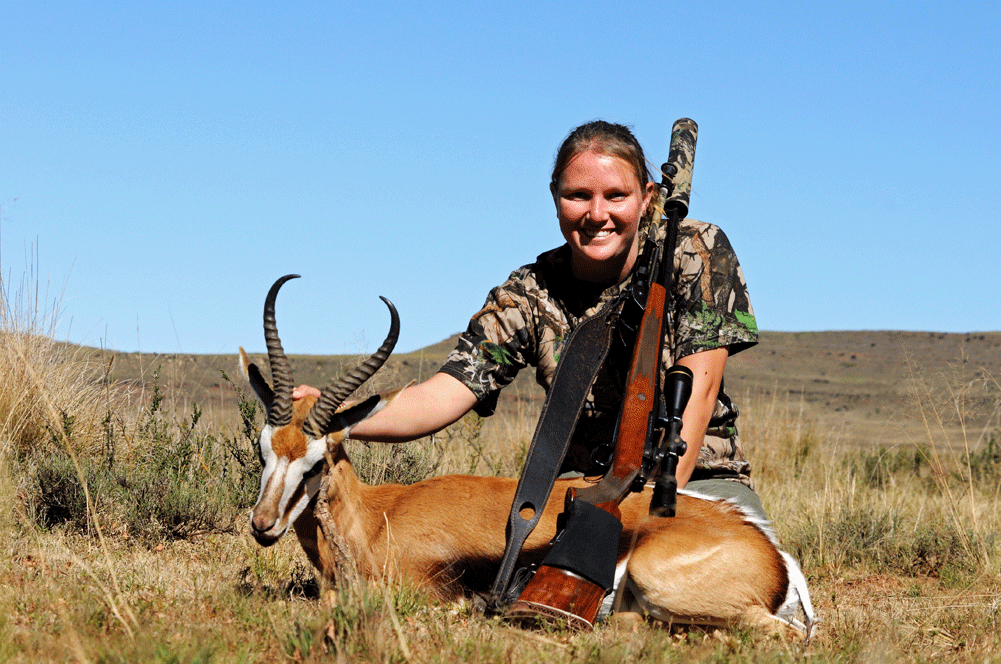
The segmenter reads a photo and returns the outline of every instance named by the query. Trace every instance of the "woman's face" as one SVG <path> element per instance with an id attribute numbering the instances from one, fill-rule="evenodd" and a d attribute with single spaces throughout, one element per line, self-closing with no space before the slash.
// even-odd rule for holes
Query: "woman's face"
<path id="1" fill-rule="evenodd" d="M 623 279 L 633 267 L 638 251 L 637 233 L 639 222 L 651 199 L 655 185 L 649 182 L 644 188 L 630 164 L 622 158 L 591 151 L 586 151 L 573 156 L 553 191 L 561 232 L 572 250 L 572 264 L 574 276 L 582 280 L 599 282 Z"/>

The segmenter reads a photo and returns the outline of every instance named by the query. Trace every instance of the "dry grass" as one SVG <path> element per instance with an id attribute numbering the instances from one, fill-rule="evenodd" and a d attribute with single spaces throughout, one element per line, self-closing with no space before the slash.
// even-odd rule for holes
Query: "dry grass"
<path id="1" fill-rule="evenodd" d="M 211 527 L 179 533 L 140 537 L 107 518 L 124 510 L 116 485 L 95 485 L 86 503 L 105 529 L 39 524 L 28 508 L 30 486 L 25 481 L 34 449 L 73 451 L 82 477 L 96 464 L 126 469 L 125 480 L 134 479 L 159 458 L 190 459 L 161 476 L 196 501 L 216 500 L 198 488 L 217 486 L 238 465 L 227 454 L 231 431 L 213 431 L 185 423 L 192 405 L 166 415 L 147 400 L 114 401 L 100 371 L 51 340 L 50 320 L 10 304 L 5 291 L 0 364 L 21 376 L 0 386 L 0 413 L 9 413 L 0 456 L 0 496 L 14 507 L 0 516 L 0 662 L 220 662 L 343 661 L 491 662 L 718 661 L 750 662 L 1001 661 L 1001 553 L 996 533 L 1001 533 L 999 426 L 970 432 L 963 441 L 942 438 L 965 418 L 965 389 L 977 390 L 977 403 L 997 409 L 1001 390 L 989 376 L 966 379 L 959 365 L 938 376 L 914 375 L 914 413 L 925 418 L 927 437 L 892 449 L 861 449 L 841 431 L 823 429 L 803 413 L 796 396 L 743 396 L 743 434 L 760 493 L 783 543 L 801 560 L 823 623 L 809 646 L 744 630 L 677 631 L 607 624 L 588 634 L 522 630 L 482 616 L 468 605 L 435 606 L 418 590 L 400 584 L 319 586 L 293 536 L 263 550 L 240 528 Z M 353 451 L 358 467 L 375 480 L 411 481 L 431 471 L 515 475 L 538 417 L 527 398 L 486 421 L 471 416 L 435 438 L 404 446 L 359 446 Z M 212 523 L 241 522 L 246 505 L 234 498 L 227 514 Z M 101 426 L 109 411 L 122 434 L 108 438 Z M 145 445 L 170 451 L 158 457 L 135 452 Z"/>
<path id="2" fill-rule="evenodd" d="M 119 407 L 107 386 L 100 381 L 101 369 L 75 347 L 57 342 L 54 336 L 58 325 L 59 301 L 48 304 L 48 296 L 40 294 L 39 284 L 31 280 L 24 280 L 15 291 L 0 279 L 0 500 L 13 508 L 0 514 L 0 527 L 11 527 L 22 504 L 19 499 L 24 475 L 16 470 L 13 464 L 43 450 L 59 448 L 72 457 L 79 453 L 92 453 L 101 447 L 111 412 Z"/>
<path id="3" fill-rule="evenodd" d="M 758 424 L 772 428 L 768 438 L 757 438 L 751 454 L 773 459 L 759 478 L 761 492 L 783 540 L 803 561 L 823 623 L 815 640 L 807 647 L 742 630 L 670 632 L 645 626 L 604 626 L 587 635 L 523 631 L 483 617 L 467 606 L 434 606 L 417 590 L 393 584 L 319 588 L 293 537 L 262 550 L 245 534 L 211 534 L 149 546 L 111 537 L 105 550 L 92 537 L 55 531 L 42 532 L 22 524 L 6 532 L 0 575 L 0 612 L 8 617 L 0 626 L 0 661 L 411 661 L 556 662 L 636 660 L 647 661 L 875 661 L 994 661 L 1001 648 L 998 619 L 1001 601 L 996 542 L 975 534 L 972 504 L 981 534 L 1000 531 L 996 495 L 979 483 L 972 501 L 965 494 L 955 509 L 927 463 L 916 471 L 892 460 L 894 452 L 874 452 L 869 456 L 839 450 L 795 415 L 793 406 L 787 419 L 775 410 Z M 798 459 L 798 471 L 783 475 L 775 470 L 783 459 Z M 481 427 L 482 445 L 506 444 Z M 954 537 L 958 529 L 970 532 L 970 547 Z M 880 463 L 887 467 L 880 481 L 871 480 Z M 969 486 L 965 478 L 949 475 L 954 486 Z M 477 457 L 476 446 L 467 443 L 468 461 Z M 925 558 L 911 557 L 922 540 Z M 962 458 L 941 456 L 961 469 Z M 773 406 L 751 404 L 748 414 Z M 516 424 L 499 422 L 502 435 Z M 450 442 L 461 450 L 463 433 Z"/>
<path id="4" fill-rule="evenodd" d="M 100 445 L 104 437 L 104 422 L 110 409 L 117 408 L 107 387 L 98 380 L 104 368 L 95 364 L 76 347 L 57 342 L 54 337 L 59 315 L 58 303 L 47 305 L 40 298 L 37 285 L 23 284 L 18 291 L 10 293 L 7 285 L 0 281 L 0 451 L 19 455 L 44 441 L 61 439 L 69 426 L 73 435 L 64 441 L 76 451 L 91 452 Z"/>
<path id="5" fill-rule="evenodd" d="M 759 491 L 774 520 L 779 537 L 800 560 L 810 580 L 816 606 L 824 621 L 812 649 L 849 661 L 998 661 L 1001 650 L 1001 570 L 998 563 L 1001 527 L 999 492 L 1001 457 L 997 449 L 1001 427 L 977 432 L 976 440 L 956 441 L 949 436 L 947 424 L 966 420 L 964 389 L 992 395 L 995 418 L 1001 392 L 996 383 L 973 385 L 952 367 L 935 376 L 913 376 L 914 414 L 926 420 L 927 437 L 895 448 L 861 449 L 835 431 L 819 431 L 815 423 L 803 419 L 796 396 L 749 402 L 744 430 L 749 456 L 757 462 Z"/>

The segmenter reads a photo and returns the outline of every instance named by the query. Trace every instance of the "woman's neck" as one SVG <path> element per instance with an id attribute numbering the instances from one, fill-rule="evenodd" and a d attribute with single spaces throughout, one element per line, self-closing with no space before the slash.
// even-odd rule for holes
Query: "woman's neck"
<path id="1" fill-rule="evenodd" d="M 600 263 L 586 263 L 579 260 L 577 256 L 571 254 L 571 268 L 574 278 L 579 281 L 606 288 L 622 281 L 629 275 L 636 262 L 636 253 L 635 248 L 620 261 L 604 261 Z"/>

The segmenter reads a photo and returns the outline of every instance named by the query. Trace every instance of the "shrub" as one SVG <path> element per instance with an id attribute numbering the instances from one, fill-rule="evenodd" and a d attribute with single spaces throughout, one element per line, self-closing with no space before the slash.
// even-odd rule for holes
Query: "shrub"
<path id="1" fill-rule="evenodd" d="M 986 442 L 979 450 L 967 453 L 964 458 L 964 464 L 970 478 L 974 484 L 981 485 L 988 489 L 996 488 L 1001 480 L 1001 441 L 1001 430 L 992 432 Z"/>
<path id="2" fill-rule="evenodd" d="M 849 477 L 858 480 L 864 485 L 876 488 L 883 488 L 895 481 L 907 478 L 921 478 L 923 469 L 928 471 L 928 454 L 924 449 L 916 447 L 889 449 L 882 448 L 854 450 L 844 456 L 843 465 Z"/>
<path id="3" fill-rule="evenodd" d="M 159 388 L 155 371 L 151 397 L 137 424 L 122 424 L 123 438 L 132 442 L 120 449 L 111 435 L 101 454 L 73 458 L 57 441 L 73 437 L 73 419 L 64 419 L 65 431 L 21 458 L 19 465 L 27 511 L 35 525 L 44 529 L 63 527 L 77 532 L 92 533 L 91 513 L 87 510 L 84 481 L 102 526 L 145 542 L 183 538 L 202 532 L 235 530 L 240 511 L 251 505 L 256 495 L 259 469 L 248 440 L 205 432 L 198 424 L 202 413 L 196 404 L 187 419 L 173 423 L 163 412 L 164 398 Z M 254 410 L 244 408 L 252 417 Z"/>

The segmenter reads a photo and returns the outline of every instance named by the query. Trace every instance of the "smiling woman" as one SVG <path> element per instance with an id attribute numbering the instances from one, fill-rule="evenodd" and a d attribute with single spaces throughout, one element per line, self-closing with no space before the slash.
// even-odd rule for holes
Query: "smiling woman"
<path id="1" fill-rule="evenodd" d="M 395 443 L 422 437 L 453 423 L 471 410 L 485 416 L 493 413 L 499 392 L 526 366 L 535 366 L 537 382 L 547 391 L 569 334 L 583 321 L 616 300 L 630 284 L 640 250 L 638 238 L 660 213 L 659 189 L 651 180 L 642 148 L 628 127 L 596 120 L 576 128 L 562 143 L 555 160 L 550 187 L 565 245 L 539 255 L 536 261 L 513 272 L 505 283 L 491 291 L 483 308 L 472 319 L 442 369 L 430 379 L 405 390 L 390 406 L 352 429 L 351 438 Z M 694 478 L 700 490 L 737 498 L 747 507 L 764 516 L 760 503 L 751 489 L 750 466 L 744 456 L 735 425 L 737 411 L 721 386 L 727 356 L 756 344 L 757 330 L 741 268 L 723 232 L 713 225 L 687 219 L 680 224 L 674 256 L 675 274 L 663 365 L 683 364 L 694 372 L 692 397 L 684 414 L 682 435 L 689 445 L 676 470 L 680 488 Z M 609 361 L 594 385 L 560 471 L 602 475 L 621 399 L 625 369 Z M 293 395 L 298 398 L 319 391 L 302 385 Z"/>

